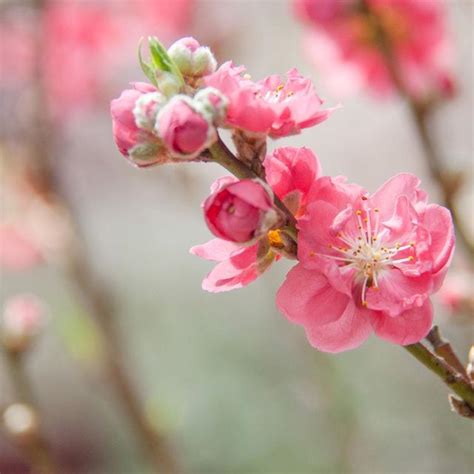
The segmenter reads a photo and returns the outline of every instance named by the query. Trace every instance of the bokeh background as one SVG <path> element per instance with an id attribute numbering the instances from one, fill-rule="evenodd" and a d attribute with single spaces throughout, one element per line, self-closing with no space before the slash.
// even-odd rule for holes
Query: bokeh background
<path id="1" fill-rule="evenodd" d="M 302 49 L 303 27 L 295 18 L 288 0 L 198 0 L 191 2 L 130 2 L 132 15 L 121 0 L 80 2 L 109 10 L 111 25 L 92 19 L 74 41 L 88 46 L 65 72 L 57 62 L 51 66 L 54 118 L 50 130 L 55 168 L 77 214 L 91 264 L 112 291 L 129 372 L 145 402 L 147 413 L 172 441 L 186 473 L 469 473 L 474 469 L 472 423 L 449 412 L 445 387 L 400 348 L 373 338 L 360 349 L 337 355 L 320 354 L 309 346 L 301 328 L 289 324 L 275 308 L 274 295 L 291 263 L 285 262 L 245 289 L 217 295 L 203 293 L 199 284 L 211 265 L 190 255 L 187 249 L 210 238 L 199 207 L 213 179 L 226 173 L 214 165 L 163 166 L 147 170 L 135 170 L 118 154 L 112 139 L 108 103 L 132 80 L 143 80 L 135 55 L 138 37 L 155 32 L 169 45 L 176 37 L 192 35 L 213 48 L 220 62 L 231 59 L 246 66 L 254 79 L 295 67 L 314 80 L 319 94 L 332 106 L 340 101 L 319 85 L 319 76 Z M 42 265 L 26 272 L 1 271 L 1 300 L 17 292 L 34 292 L 49 304 L 50 322 L 26 361 L 42 410 L 44 429 L 65 470 L 72 473 L 149 473 L 149 467 L 110 386 L 103 380 L 98 363 L 99 347 L 86 312 L 56 265 Z M 433 202 L 439 199 L 436 183 L 431 180 L 405 103 L 396 97 L 382 101 L 363 94 L 343 100 L 343 106 L 322 125 L 276 143 L 311 147 L 319 157 L 327 174 L 342 174 L 374 191 L 388 177 L 403 170 L 419 175 Z M 447 2 L 449 28 L 454 38 L 458 95 L 438 109 L 434 122 L 438 144 L 449 168 L 463 170 L 466 180 L 459 206 L 473 232 L 473 7 L 471 0 L 451 0 Z M 34 44 L 17 33 L 28 35 L 35 13 L 27 1 L 1 1 L 1 148 L 5 160 L 13 160 L 28 126 L 28 79 L 11 70 L 34 52 Z M 465 359 L 472 340 L 472 319 L 452 314 L 437 303 L 435 319 Z M 0 473 L 29 472 L 21 456 L 2 433 L 0 437 Z M 11 402 L 11 388 L 0 364 L 0 404 Z M 69 81 L 79 82 L 65 92 L 56 92 Z M 95 34 L 105 43 L 103 49 L 90 40 Z M 461 267 L 467 264 L 459 254 L 454 264 Z M 146 3 L 167 4 L 148 11 Z M 65 8 L 79 2 L 63 2 L 54 2 Z M 75 58 L 75 42 L 68 51 Z M 147 11 L 137 14 L 138 3 Z M 60 31 L 54 42 L 68 34 Z"/>

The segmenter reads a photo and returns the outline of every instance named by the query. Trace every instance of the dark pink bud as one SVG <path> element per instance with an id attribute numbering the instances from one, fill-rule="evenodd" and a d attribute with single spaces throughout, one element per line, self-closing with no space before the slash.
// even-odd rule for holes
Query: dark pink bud
<path id="1" fill-rule="evenodd" d="M 247 243 L 264 235 L 279 222 L 280 217 L 273 205 L 273 197 L 268 189 L 258 181 L 248 179 L 232 182 L 227 181 L 210 195 L 204 203 L 205 219 L 210 230 L 218 237 L 230 241 L 240 243 Z"/>
<path id="2" fill-rule="evenodd" d="M 195 108 L 191 99 L 185 96 L 176 96 L 159 113 L 156 126 L 156 130 L 171 154 L 178 158 L 193 158 L 210 145 L 215 140 L 216 136 L 215 130 L 207 117 Z"/>

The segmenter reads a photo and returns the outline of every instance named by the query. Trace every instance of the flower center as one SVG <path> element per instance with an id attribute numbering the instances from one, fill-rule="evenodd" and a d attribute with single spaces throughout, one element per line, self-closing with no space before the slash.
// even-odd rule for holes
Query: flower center
<path id="1" fill-rule="evenodd" d="M 379 230 L 379 210 L 367 208 L 363 210 L 355 210 L 354 215 L 357 231 L 351 235 L 346 232 L 339 232 L 336 236 L 339 245 L 329 244 L 328 248 L 332 250 L 334 254 L 322 254 L 326 257 L 340 262 L 340 266 L 349 266 L 356 269 L 356 279 L 362 282 L 362 292 L 361 296 L 363 306 L 367 305 L 366 296 L 367 288 L 378 289 L 378 278 L 382 271 L 415 261 L 415 255 L 407 255 L 406 251 L 415 248 L 415 242 L 388 244 L 384 245 L 384 241 L 388 236 L 388 229 Z M 398 254 L 403 251 L 403 255 Z"/>

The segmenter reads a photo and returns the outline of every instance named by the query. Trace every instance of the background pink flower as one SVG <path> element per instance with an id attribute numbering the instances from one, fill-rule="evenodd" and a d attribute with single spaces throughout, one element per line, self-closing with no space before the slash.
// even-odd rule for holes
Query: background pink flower
<path id="1" fill-rule="evenodd" d="M 356 92 L 358 89 L 366 87 L 378 94 L 384 95 L 393 91 L 394 86 L 386 59 L 382 51 L 374 21 L 366 12 L 359 8 L 356 0 L 295 0 L 295 9 L 298 16 L 309 24 L 310 28 L 306 42 L 307 49 L 316 66 L 325 76 L 329 87 L 341 94 Z M 447 95 L 452 94 L 454 86 L 451 42 L 446 30 L 446 15 L 442 0 L 367 0 L 367 4 L 388 36 L 398 71 L 404 86 L 413 97 L 422 99 L 434 94 Z"/>

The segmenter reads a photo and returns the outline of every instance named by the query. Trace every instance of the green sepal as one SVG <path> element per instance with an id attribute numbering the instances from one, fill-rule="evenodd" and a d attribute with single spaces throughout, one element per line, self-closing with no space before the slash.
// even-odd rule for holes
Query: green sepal
<path id="1" fill-rule="evenodd" d="M 141 53 L 141 46 L 143 41 L 143 37 L 139 44 L 138 54 L 140 65 L 144 73 L 157 88 L 158 84 L 157 78 L 161 72 L 169 73 L 177 79 L 181 87 L 185 84 L 184 79 L 178 67 L 170 57 L 166 49 L 159 41 L 156 37 L 148 37 L 148 44 L 151 62 L 149 64 L 143 60 Z"/>

